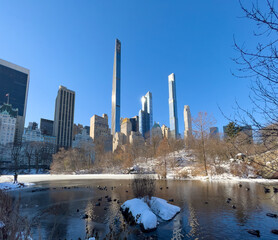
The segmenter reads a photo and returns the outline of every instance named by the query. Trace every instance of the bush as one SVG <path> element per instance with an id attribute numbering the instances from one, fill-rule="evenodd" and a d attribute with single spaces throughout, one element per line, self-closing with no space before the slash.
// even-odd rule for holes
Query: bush
<path id="1" fill-rule="evenodd" d="M 0 228 L 0 239 L 13 240 L 21 239 L 26 240 L 24 239 L 29 239 L 30 233 L 30 227 L 28 223 L 26 218 L 20 216 L 19 213 L 19 202 L 14 202 L 12 198 L 7 194 L 4 191 L 0 190 L 0 219 L 4 226 Z"/>
<path id="2" fill-rule="evenodd" d="M 155 188 L 156 180 L 152 177 L 148 175 L 145 175 L 141 174 L 139 175 L 135 175 L 135 177 L 132 181 L 132 189 L 135 197 L 138 198 L 149 197 L 149 199 L 153 196 L 155 192 Z"/>

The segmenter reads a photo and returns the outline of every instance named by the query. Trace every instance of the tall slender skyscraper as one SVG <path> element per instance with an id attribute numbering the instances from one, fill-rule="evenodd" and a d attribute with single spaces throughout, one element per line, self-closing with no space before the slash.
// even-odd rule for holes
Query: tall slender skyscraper
<path id="1" fill-rule="evenodd" d="M 55 108 L 54 124 L 53 129 L 53 135 L 56 136 L 56 143 L 58 148 L 63 147 L 68 148 L 72 146 L 73 130 L 74 116 L 75 96 L 75 92 L 71 90 L 70 90 L 63 86 L 59 86 L 58 95 L 57 93 Z"/>
<path id="2" fill-rule="evenodd" d="M 190 109 L 188 105 L 185 105 L 184 108 L 184 138 L 185 140 L 191 137 L 192 135 L 192 123 Z"/>
<path id="3" fill-rule="evenodd" d="M 113 136 L 114 136 L 116 132 L 120 132 L 121 131 L 120 126 L 120 94 L 121 74 L 121 42 L 117 39 L 116 38 L 115 47 L 114 62 L 113 71 L 113 75 L 112 94 L 112 117 L 111 132 Z"/>
<path id="4" fill-rule="evenodd" d="M 24 130 L 25 118 L 27 105 L 27 101 L 29 84 L 29 79 L 30 71 L 27 69 L 6 61 L 0 59 L 0 105 L 2 105 L 9 100 L 9 104 L 11 104 L 13 108 L 18 109 L 18 113 L 16 123 L 15 139 L 15 143 L 21 143 L 22 135 Z"/>
<path id="5" fill-rule="evenodd" d="M 178 125 L 178 119 L 177 108 L 176 89 L 175 77 L 174 73 L 173 73 L 168 76 L 169 90 L 169 109 L 170 127 L 171 137 L 176 138 L 177 138 L 179 134 Z"/>
<path id="6" fill-rule="evenodd" d="M 141 98 L 142 105 L 142 109 L 139 112 L 139 130 L 142 135 L 146 138 L 151 137 L 151 131 L 150 131 L 153 125 L 153 121 L 152 104 L 152 94 L 151 92 L 147 92 L 147 94 Z"/>

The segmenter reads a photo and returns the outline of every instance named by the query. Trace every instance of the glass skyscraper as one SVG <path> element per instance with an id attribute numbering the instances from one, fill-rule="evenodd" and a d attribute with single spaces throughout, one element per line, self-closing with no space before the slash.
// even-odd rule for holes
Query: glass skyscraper
<path id="1" fill-rule="evenodd" d="M 177 138 L 179 134 L 178 125 L 178 119 L 177 108 L 176 89 L 175 77 L 174 73 L 173 73 L 168 76 L 169 90 L 169 109 L 170 127 L 171 137 L 176 138 Z"/>
<path id="2" fill-rule="evenodd" d="M 117 39 L 116 38 L 115 47 L 114 62 L 113 71 L 113 75 L 112 94 L 112 113 L 111 122 L 112 120 L 111 127 L 111 132 L 113 136 L 114 136 L 116 132 L 120 132 L 121 131 L 120 126 L 120 94 L 121 74 L 121 42 Z"/>
<path id="3" fill-rule="evenodd" d="M 0 106 L 7 102 L 7 98 L 9 98 L 9 104 L 11 104 L 13 108 L 18 109 L 18 114 L 16 124 L 15 139 L 15 143 L 21 142 L 22 136 L 24 130 L 27 102 L 29 83 L 29 75 L 30 73 L 28 69 L 19 66 L 9 62 L 0 59 Z"/>
<path id="4" fill-rule="evenodd" d="M 139 112 L 139 131 L 145 138 L 150 137 L 151 137 L 151 129 L 153 124 L 153 120 L 152 101 L 152 93 L 150 92 L 149 91 L 146 95 L 141 98 L 142 106 L 142 108 Z"/>

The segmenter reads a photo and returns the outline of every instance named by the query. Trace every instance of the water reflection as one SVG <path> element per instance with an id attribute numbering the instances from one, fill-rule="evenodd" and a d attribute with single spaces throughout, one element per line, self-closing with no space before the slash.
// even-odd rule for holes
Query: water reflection
<path id="1" fill-rule="evenodd" d="M 263 185 L 254 183 L 244 183 L 241 189 L 237 183 L 225 182 L 179 181 L 158 181 L 155 195 L 168 200 L 174 198 L 173 204 L 181 206 L 181 212 L 171 221 L 161 221 L 156 231 L 149 233 L 143 233 L 138 226 L 128 226 L 119 210 L 121 203 L 134 197 L 128 180 L 75 180 L 73 181 L 55 181 L 37 184 L 37 188 L 50 188 L 45 191 L 32 192 L 31 189 L 26 189 L 21 192 L 21 214 L 28 216 L 33 222 L 32 234 L 36 240 L 42 235 L 42 239 L 84 239 L 88 237 L 97 235 L 102 239 L 106 237 L 113 239 L 144 239 L 149 236 L 153 239 L 249 239 L 250 236 L 245 229 L 259 229 L 263 239 L 275 239 L 275 235 L 271 233 L 271 229 L 278 228 L 277 220 L 266 216 L 267 212 L 277 213 L 277 195 L 264 193 Z M 101 190 L 96 187 L 105 185 L 107 190 Z M 9 193 L 18 197 L 18 191 Z M 231 202 L 227 202 L 227 198 L 231 198 Z M 111 197 L 111 201 L 106 200 Z M 100 206 L 95 205 L 100 202 Z"/>

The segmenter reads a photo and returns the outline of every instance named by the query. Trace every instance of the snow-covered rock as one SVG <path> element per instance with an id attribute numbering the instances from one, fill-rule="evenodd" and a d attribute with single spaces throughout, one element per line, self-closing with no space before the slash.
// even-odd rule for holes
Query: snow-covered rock
<path id="1" fill-rule="evenodd" d="M 152 211 L 163 220 L 169 220 L 173 218 L 176 214 L 180 212 L 180 207 L 167 203 L 167 201 L 163 199 L 155 197 L 152 197 L 150 201 L 150 206 Z"/>
<path id="2" fill-rule="evenodd" d="M 163 199 L 155 197 L 152 197 L 149 201 L 146 197 L 141 199 L 135 198 L 127 201 L 120 207 L 124 215 L 132 215 L 134 221 L 142 226 L 143 230 L 147 231 L 154 230 L 157 226 L 158 222 L 157 217 L 158 216 L 163 220 L 169 220 L 173 218 L 179 211 L 180 213 L 180 208 L 171 204 L 167 203 L 167 201 Z M 146 200 L 149 204 L 149 205 L 144 201 Z"/>
<path id="3" fill-rule="evenodd" d="M 127 200 L 121 207 L 122 211 L 127 213 L 128 214 L 132 214 L 134 221 L 138 224 L 142 225 L 143 229 L 147 231 L 149 231 L 155 229 L 157 225 L 157 219 L 156 215 L 152 212 L 148 205 L 145 203 L 143 199 L 133 198 L 135 199 Z"/>

